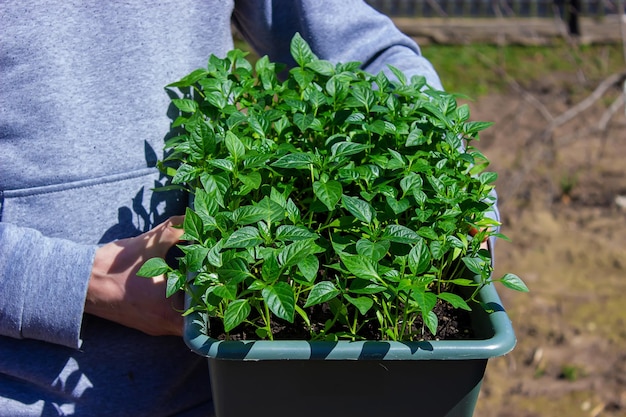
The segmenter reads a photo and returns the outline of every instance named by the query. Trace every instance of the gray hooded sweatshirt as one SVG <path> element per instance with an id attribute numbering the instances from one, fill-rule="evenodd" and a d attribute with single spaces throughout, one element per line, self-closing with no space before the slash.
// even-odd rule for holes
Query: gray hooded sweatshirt
<path id="1" fill-rule="evenodd" d="M 207 416 L 213 413 L 206 360 L 190 352 L 179 337 L 152 337 L 108 321 L 84 314 L 86 292 L 95 251 L 103 243 L 140 234 L 175 214 L 184 213 L 185 200 L 175 193 L 153 193 L 152 189 L 165 181 L 155 167 L 172 121 L 167 112 L 170 99 L 164 86 L 205 65 L 210 54 L 224 56 L 233 46 L 233 24 L 260 55 L 268 55 L 274 61 L 289 63 L 289 42 L 296 31 L 302 34 L 317 55 L 334 62 L 361 61 L 368 72 L 377 73 L 390 63 L 411 75 L 423 74 L 434 88 L 442 88 L 436 73 L 413 41 L 400 33 L 389 20 L 359 0 L 168 0 L 148 2 L 70 0 L 56 1 L 26 0 L 0 3 L 0 277 L 0 416 Z"/>

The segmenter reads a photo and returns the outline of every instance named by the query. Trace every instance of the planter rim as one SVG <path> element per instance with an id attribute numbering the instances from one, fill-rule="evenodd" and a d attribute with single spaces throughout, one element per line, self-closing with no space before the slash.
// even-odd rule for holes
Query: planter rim
<path id="1" fill-rule="evenodd" d="M 503 306 L 495 287 L 493 283 L 482 288 L 478 297 L 493 311 L 489 313 L 480 312 L 473 320 L 481 320 L 480 326 L 489 336 L 483 339 L 400 342 L 392 341 L 321 341 L 287 340 L 269 341 L 265 340 L 237 341 L 223 341 L 208 337 L 202 331 L 205 325 L 201 313 L 195 312 L 185 317 L 184 340 L 188 347 L 197 354 L 211 358 L 233 360 L 249 360 L 253 361 L 264 360 L 462 360 L 485 359 L 505 355 L 513 349 L 517 342 L 511 322 Z M 188 296 L 185 303 L 190 303 Z"/>

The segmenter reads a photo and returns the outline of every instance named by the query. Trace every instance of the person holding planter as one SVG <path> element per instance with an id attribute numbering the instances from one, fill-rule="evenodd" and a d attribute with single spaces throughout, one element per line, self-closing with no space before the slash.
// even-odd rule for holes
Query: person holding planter
<path id="1" fill-rule="evenodd" d="M 512 326 L 493 285 L 496 281 L 510 289 L 525 292 L 529 289 L 515 273 L 493 277 L 493 255 L 485 246 L 488 239 L 503 238 L 496 215 L 494 185 L 498 173 L 488 171 L 489 161 L 473 144 L 491 123 L 471 120 L 468 104 L 457 105 L 455 95 L 427 86 L 425 76 L 407 77 L 402 71 L 389 64 L 391 74 L 365 72 L 359 62 L 333 62 L 319 58 L 299 33 L 294 34 L 289 48 L 296 65 L 288 70 L 264 56 L 250 63 L 241 49 L 233 49 L 223 58 L 212 55 L 206 65 L 167 85 L 178 113 L 174 123 L 178 134 L 164 144 L 168 155 L 159 165 L 175 186 L 190 193 L 190 203 L 184 217 L 178 265 L 170 266 L 162 256 L 148 259 L 136 274 L 147 277 L 167 276 L 166 296 L 171 297 L 185 291 L 185 342 L 195 353 L 208 358 L 215 412 L 220 417 L 258 415 L 257 406 L 281 393 L 280 401 L 271 401 L 271 416 L 328 417 L 398 415 L 470 417 L 473 413 L 488 359 L 509 353 L 516 344 Z M 363 401 L 370 393 L 375 395 L 375 401 Z M 247 401 L 238 400 L 244 391 Z"/>
<path id="2" fill-rule="evenodd" d="M 166 1 L 153 4 L 87 4 L 79 1 L 12 3 L 2 4 L 3 28 L 1 37 L 0 90 L 0 280 L 0 416 L 80 415 L 87 416 L 204 416 L 213 413 L 205 359 L 189 351 L 181 339 L 180 299 L 166 299 L 164 278 L 140 279 L 135 274 L 145 259 L 164 256 L 181 236 L 179 225 L 188 200 L 178 192 L 152 193 L 152 189 L 167 184 L 155 166 L 172 121 L 164 111 L 171 100 L 162 87 L 205 63 L 211 54 L 223 56 L 233 48 L 232 23 L 260 55 L 268 54 L 272 60 L 292 64 L 288 44 L 296 32 L 301 33 L 318 56 L 333 62 L 360 61 L 367 72 L 385 71 L 390 63 L 408 76 L 423 75 L 432 88 L 442 89 L 438 75 L 413 41 L 399 32 L 390 20 L 359 0 L 210 1 Z"/>

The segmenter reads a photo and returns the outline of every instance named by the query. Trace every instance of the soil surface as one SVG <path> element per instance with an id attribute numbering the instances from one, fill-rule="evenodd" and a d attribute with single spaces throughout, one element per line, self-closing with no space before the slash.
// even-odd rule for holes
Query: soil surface
<path id="1" fill-rule="evenodd" d="M 602 128 L 597 126 L 606 121 L 610 104 L 620 96 L 623 79 L 593 105 L 553 131 L 548 129 L 550 116 L 557 117 L 584 99 L 560 90 L 549 79 L 531 88 L 528 96 L 514 92 L 483 97 L 470 104 L 473 120 L 496 121 L 482 136 L 479 147 L 492 162 L 492 169 L 500 174 L 497 184 L 503 223 L 502 231 L 512 242 L 498 241 L 496 248 L 496 276 L 512 271 L 524 279 L 532 291 L 527 294 L 515 293 L 498 286 L 504 305 L 512 320 L 518 340 L 517 348 L 509 355 L 490 360 L 475 416 L 482 417 L 626 416 L 626 117 L 623 104 Z"/>
<path id="2" fill-rule="evenodd" d="M 418 318 L 413 325 L 411 332 L 417 336 L 415 340 L 452 340 L 471 339 L 475 337 L 469 312 L 461 309 L 456 309 L 446 302 L 439 301 L 433 309 L 439 320 L 436 336 L 432 335 L 425 326 L 422 319 Z M 299 315 L 296 315 L 293 325 L 274 316 L 270 324 L 274 340 L 309 340 L 312 331 L 315 334 L 322 334 L 328 321 L 332 320 L 334 316 L 328 303 L 325 303 L 304 309 L 309 317 L 310 326 L 306 324 Z M 243 324 L 235 328 L 227 335 L 224 331 L 222 319 L 210 318 L 210 336 L 219 340 L 235 340 L 258 340 L 260 336 L 256 334 L 257 327 L 249 324 Z M 376 318 L 370 313 L 368 323 L 358 331 L 359 340 L 382 340 L 382 336 L 378 327 Z M 349 328 L 338 322 L 328 329 L 328 333 L 341 334 L 349 334 Z M 258 327 L 263 327 L 262 319 L 257 319 Z M 340 339 L 350 340 L 347 336 Z"/>

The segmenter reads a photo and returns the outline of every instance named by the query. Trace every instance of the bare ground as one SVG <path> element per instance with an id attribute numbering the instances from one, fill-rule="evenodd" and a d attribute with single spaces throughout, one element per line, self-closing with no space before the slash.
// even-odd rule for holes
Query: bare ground
<path id="1" fill-rule="evenodd" d="M 609 115 L 607 109 L 621 94 L 621 79 L 590 107 L 559 127 L 546 130 L 552 117 L 556 118 L 583 100 L 555 87 L 548 80 L 525 95 L 514 92 L 483 97 L 471 104 L 473 119 L 495 121 L 495 125 L 483 133 L 479 147 L 492 162 L 492 169 L 500 173 L 498 184 L 504 232 L 513 242 L 499 241 L 496 251 L 496 276 L 512 271 L 524 279 L 531 289 L 529 294 L 514 293 L 498 287 L 517 334 L 518 345 L 511 354 L 490 361 L 475 417 L 626 416 L 626 204 L 626 117 L 623 104 L 604 126 L 599 126 Z"/>
<path id="2" fill-rule="evenodd" d="M 434 18 L 416 19 L 408 17 L 397 17 L 393 20 L 402 31 L 412 37 L 422 46 L 433 43 L 442 44 L 461 44 L 486 43 L 528 45 L 548 45 L 561 39 L 567 31 L 564 22 L 551 18 L 514 18 L 510 17 L 496 18 Z M 621 41 L 621 30 L 620 26 L 626 23 L 621 20 L 619 15 L 615 14 L 600 18 L 582 17 L 579 22 L 582 35 L 580 41 L 585 44 L 603 44 Z"/>

